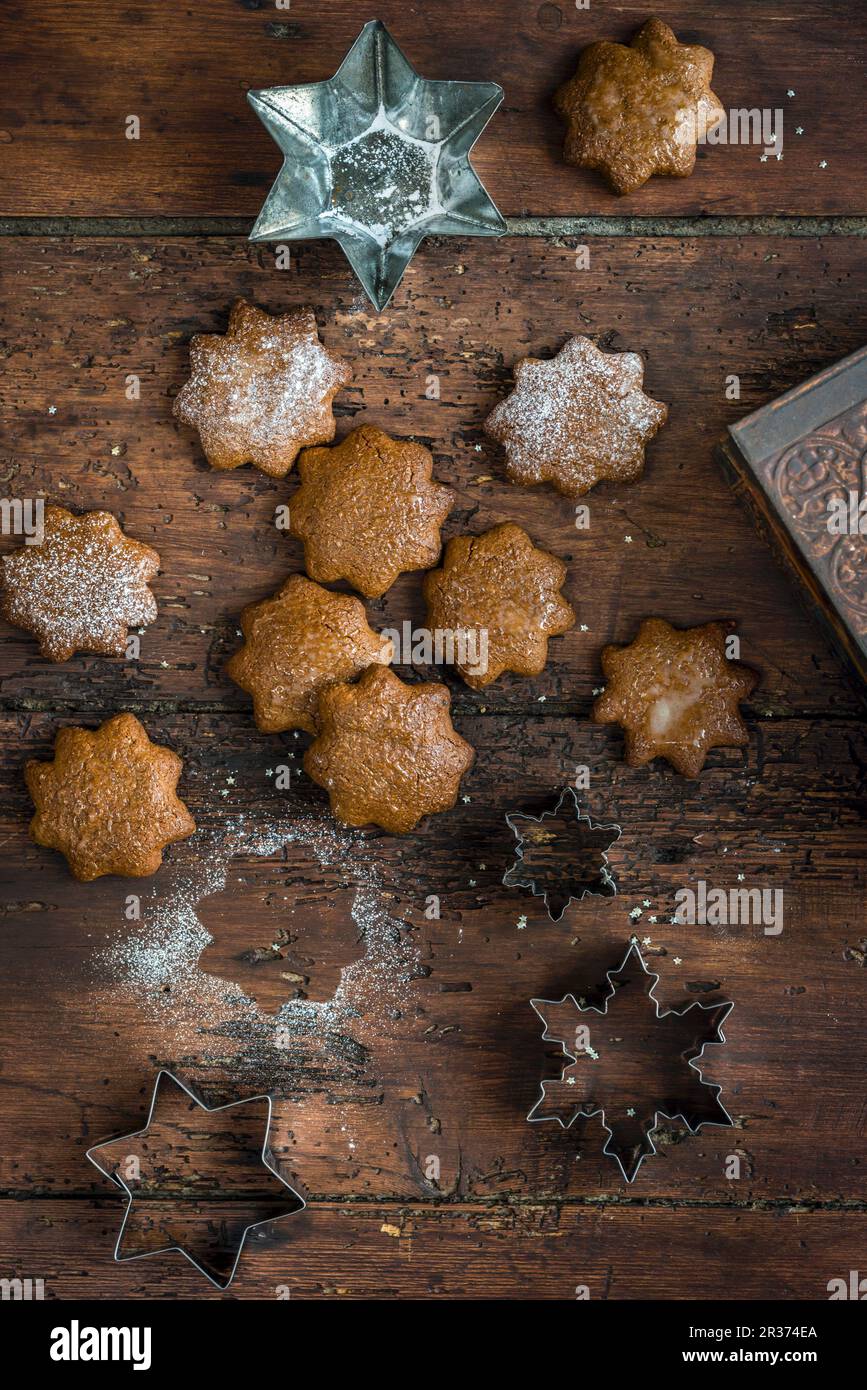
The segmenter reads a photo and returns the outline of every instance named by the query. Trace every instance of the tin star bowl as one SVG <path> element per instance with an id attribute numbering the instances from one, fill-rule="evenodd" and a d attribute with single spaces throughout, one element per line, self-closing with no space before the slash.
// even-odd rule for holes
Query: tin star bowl
<path id="1" fill-rule="evenodd" d="M 332 238 L 338 241 L 375 307 L 385 308 L 421 240 L 428 235 L 500 236 L 507 227 L 470 163 L 469 152 L 504 97 L 502 88 L 491 82 L 429 81 L 418 76 L 380 20 L 367 23 L 334 77 L 321 83 L 251 91 L 248 100 L 283 152 L 285 161 L 249 237 L 253 242 Z"/>

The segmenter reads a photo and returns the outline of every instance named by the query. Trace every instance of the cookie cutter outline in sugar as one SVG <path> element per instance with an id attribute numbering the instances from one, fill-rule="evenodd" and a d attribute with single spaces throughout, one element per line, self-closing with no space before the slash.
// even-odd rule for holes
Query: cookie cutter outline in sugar
<path id="1" fill-rule="evenodd" d="M 285 157 L 250 235 L 251 243 L 330 238 L 338 242 L 374 306 L 381 312 L 390 300 L 420 242 L 427 236 L 502 236 L 508 228 L 471 163 L 469 153 L 503 100 L 504 90 L 495 82 L 430 81 L 419 76 L 380 20 L 366 23 L 334 75 L 317 83 L 248 91 L 248 100 Z M 389 225 L 387 204 L 378 205 L 379 220 L 350 217 L 334 211 L 333 157 L 376 129 L 390 130 L 405 147 L 429 147 L 427 181 L 403 196 L 404 207 L 416 197 L 427 210 L 397 229 Z M 449 122 L 450 133 L 442 141 L 426 132 L 440 131 L 440 122 Z"/>
<path id="2" fill-rule="evenodd" d="M 565 1057 L 574 1063 L 578 1060 L 561 1039 L 549 1035 L 547 1022 L 538 1005 L 558 1006 L 570 999 L 579 1013 L 596 1013 L 602 1017 L 607 1016 L 609 1003 L 618 991 L 611 977 L 621 974 L 634 953 L 645 975 L 653 982 L 646 994 L 655 1007 L 657 1020 L 674 1014 L 681 1018 L 695 1008 L 709 1012 L 724 1010 L 719 1019 L 714 1036 L 705 1040 L 695 1057 L 688 1059 L 688 1065 L 697 1073 L 701 1085 L 709 1089 L 726 1120 L 702 1120 L 694 1127 L 683 1112 L 677 1111 L 672 1114 L 655 1109 L 651 1123 L 644 1129 L 644 1136 L 651 1147 L 640 1153 L 630 1176 L 617 1150 L 609 1147 L 615 1132 L 606 1124 L 606 1106 L 598 1106 L 591 1110 L 577 1109 L 566 1124 L 559 1115 L 535 1115 L 536 1111 L 546 1098 L 546 1083 L 557 1079 L 549 1077 L 541 1082 L 541 1095 L 525 1118 L 532 1123 L 557 1122 L 565 1131 L 579 1118 L 600 1118 L 607 1137 L 601 1152 L 606 1156 L 614 1158 L 625 1181 L 633 1184 L 645 1159 L 658 1153 L 652 1137 L 661 1119 L 672 1121 L 682 1120 L 690 1135 L 695 1135 L 704 1127 L 734 1127 L 734 1120 L 720 1100 L 723 1085 L 704 1080 L 700 1065 L 706 1047 L 726 1043 L 723 1027 L 734 1007 L 734 1002 L 726 1000 L 708 1004 L 695 1000 L 682 1009 L 662 1009 L 654 991 L 661 977 L 647 967 L 637 941 L 633 938 L 619 967 L 606 971 L 606 977 L 610 990 L 602 1007 L 580 1004 L 570 992 L 559 1000 L 531 999 L 529 1003 L 543 1024 L 542 1040 L 560 1043 Z"/>
<path id="3" fill-rule="evenodd" d="M 617 895 L 617 884 L 609 865 L 607 852 L 622 836 L 622 827 L 616 823 L 602 823 L 594 821 L 589 814 L 583 811 L 574 787 L 567 785 L 561 791 L 555 806 L 536 817 L 524 812 L 513 811 L 506 814 L 505 819 L 517 841 L 515 863 L 503 874 L 502 885 L 508 888 L 519 887 L 528 889 L 535 897 L 542 897 L 549 919 L 556 922 L 562 919 L 570 903 L 582 901 L 587 896 L 610 898 Z M 516 877 L 525 861 L 524 852 L 525 837 L 512 818 L 541 824 L 547 819 L 557 818 L 561 813 L 564 801 L 570 793 L 572 798 L 576 822 L 594 831 L 611 832 L 612 837 L 605 851 L 599 850 L 600 860 L 598 879 L 610 893 L 584 885 L 579 892 L 570 893 L 560 912 L 555 915 L 548 903 L 548 889 L 538 887 L 537 880 L 527 872 L 524 877 Z M 568 877 L 564 872 L 564 887 L 568 887 Z"/>
<path id="4" fill-rule="evenodd" d="M 221 1291 L 226 1290 L 234 1280 L 249 1233 L 258 1227 L 299 1214 L 306 1208 L 307 1202 L 303 1195 L 285 1179 L 271 1160 L 272 1154 L 269 1142 L 273 1115 L 273 1103 L 270 1095 L 265 1093 L 215 1106 L 207 1106 L 193 1089 L 168 1068 L 159 1068 L 155 1079 L 146 1122 L 142 1128 L 103 1141 L 86 1150 L 86 1157 L 100 1173 L 111 1181 L 125 1193 L 128 1199 L 113 1251 L 113 1259 L 118 1263 L 157 1257 L 176 1251 L 183 1255 L 209 1282 Z M 152 1122 L 163 1076 L 173 1082 L 200 1108 L 211 1114 L 232 1108 L 265 1100 L 267 1104 L 267 1116 L 264 1139 L 260 1156 L 262 1163 L 286 1188 L 299 1204 L 293 1211 L 251 1223 L 242 1230 L 230 1273 L 224 1281 L 219 1280 L 182 1245 L 170 1245 L 129 1255 L 121 1255 L 120 1250 L 129 1217 L 136 1196 L 120 1175 L 104 1168 L 94 1155 L 101 1148 L 137 1138 L 146 1133 Z"/>

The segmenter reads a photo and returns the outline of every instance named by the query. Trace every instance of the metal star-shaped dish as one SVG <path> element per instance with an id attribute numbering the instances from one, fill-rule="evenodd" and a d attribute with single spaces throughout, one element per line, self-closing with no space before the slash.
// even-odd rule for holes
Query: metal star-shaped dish
<path id="1" fill-rule="evenodd" d="M 719 1099 L 722 1087 L 703 1078 L 700 1063 L 707 1045 L 726 1043 L 722 1026 L 734 1006 L 728 1001 L 706 1004 L 694 1001 L 681 1010 L 662 1010 L 654 992 L 660 976 L 648 970 L 637 944 L 633 939 L 619 968 L 606 972 L 609 989 L 601 1008 L 567 994 L 560 1001 L 537 999 L 529 1001 L 544 1025 L 543 1040 L 559 1043 L 568 1061 L 559 1078 L 541 1082 L 541 1096 L 526 1118 L 532 1122 L 555 1120 L 566 1129 L 578 1119 L 599 1116 L 607 1137 L 602 1152 L 615 1159 L 626 1182 L 633 1182 L 644 1158 L 657 1152 L 652 1136 L 661 1118 L 682 1121 L 691 1135 L 706 1125 L 730 1126 L 734 1123 Z M 610 1012 L 617 1015 L 616 1034 L 598 1024 L 582 1024 L 590 1015 L 607 1018 Z M 662 1056 L 669 1069 L 649 1083 L 648 1059 Z M 698 1027 L 693 1009 L 708 1013 L 707 1028 Z M 651 1000 L 654 1011 L 643 1009 L 644 998 Z"/>
<path id="2" fill-rule="evenodd" d="M 250 235 L 251 242 L 333 238 L 338 241 L 377 310 L 384 309 L 421 240 L 427 235 L 500 236 L 507 227 L 472 167 L 468 154 L 503 98 L 502 88 L 491 82 L 427 81 L 417 74 L 380 21 L 368 22 L 333 78 L 319 83 L 248 92 L 248 100 L 283 152 L 285 161 Z"/>
<path id="3" fill-rule="evenodd" d="M 609 868 L 606 851 L 621 837 L 621 827 L 615 824 L 597 824 L 582 810 L 574 788 L 566 787 L 561 792 L 555 807 L 537 817 L 515 812 L 506 815 L 506 820 L 517 840 L 516 861 L 503 877 L 503 886 L 528 888 L 535 896 L 542 896 L 551 921 L 559 921 L 571 901 L 583 899 L 587 895 L 614 896 L 618 888 Z"/>
<path id="4" fill-rule="evenodd" d="M 86 1155 L 96 1168 L 124 1191 L 129 1199 L 113 1255 L 120 1262 L 178 1250 L 219 1289 L 227 1288 L 234 1277 L 246 1237 L 255 1227 L 302 1210 L 306 1203 L 275 1167 L 269 1145 L 272 1110 L 270 1097 L 263 1095 L 208 1108 L 189 1087 L 164 1068 L 157 1075 L 146 1125 L 142 1129 L 93 1147 Z M 258 1127 L 264 1120 L 264 1141 L 259 1152 Z M 271 1176 L 262 1184 L 261 1164 Z"/>

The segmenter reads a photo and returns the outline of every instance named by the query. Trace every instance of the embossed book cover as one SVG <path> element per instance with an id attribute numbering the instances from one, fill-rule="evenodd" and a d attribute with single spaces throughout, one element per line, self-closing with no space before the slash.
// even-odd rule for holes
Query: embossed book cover
<path id="1" fill-rule="evenodd" d="M 795 578 L 808 606 L 817 616 L 851 673 L 858 679 L 862 696 L 867 700 L 867 346 L 731 426 L 718 452 L 738 495 L 748 505 L 760 529 Z"/>

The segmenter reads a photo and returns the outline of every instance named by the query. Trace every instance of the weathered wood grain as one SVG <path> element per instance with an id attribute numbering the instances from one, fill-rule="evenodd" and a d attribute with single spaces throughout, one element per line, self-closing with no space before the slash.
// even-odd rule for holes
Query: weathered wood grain
<path id="1" fill-rule="evenodd" d="M 274 1148 L 315 1198 L 473 1199 L 649 1196 L 747 1205 L 761 1201 L 864 1202 L 865 932 L 864 731 L 849 721 L 770 721 L 754 726 L 748 751 L 717 751 L 700 781 L 679 780 L 662 766 L 636 771 L 621 765 L 617 734 L 571 719 L 464 717 L 457 724 L 479 753 L 458 806 L 406 838 L 367 834 L 348 850 L 318 830 L 325 797 L 299 772 L 282 792 L 265 773 L 304 743 L 257 736 L 239 716 L 150 716 L 146 727 L 188 760 L 181 789 L 200 825 L 199 836 L 172 849 L 154 880 L 74 883 L 60 858 L 26 839 L 27 797 L 16 770 L 24 755 L 44 756 L 58 721 L 47 714 L 6 719 L 2 758 L 12 792 L 0 826 L 4 844 L 2 1029 L 7 1103 L 0 1110 L 1 1185 L 22 1194 L 99 1191 L 83 1148 L 141 1123 L 157 1063 L 175 1067 L 216 1102 L 270 1088 L 276 1097 Z M 708 1052 L 708 1076 L 720 1085 L 736 1129 L 708 1129 L 682 1143 L 677 1125 L 663 1126 L 658 1157 L 647 1160 L 630 1190 L 602 1151 L 598 1121 L 582 1133 L 525 1123 L 542 1077 L 559 1075 L 556 1046 L 544 1043 L 529 998 L 591 993 L 620 961 L 631 933 L 643 937 L 663 1005 L 733 998 L 727 1046 Z M 531 895 L 499 884 L 514 850 L 503 816 L 516 807 L 538 813 L 579 761 L 590 768 L 588 804 L 597 818 L 620 821 L 624 835 L 609 853 L 620 896 L 574 903 L 555 926 Z M 205 900 L 200 919 L 219 937 L 202 964 L 224 982 L 201 980 L 191 995 L 171 961 L 173 940 L 195 907 L 197 870 L 217 890 L 213 836 L 246 817 L 252 827 L 287 844 L 260 856 L 247 852 L 228 863 L 228 887 Z M 732 888 L 743 884 L 784 890 L 783 934 L 767 937 L 757 924 L 721 928 L 671 924 L 676 890 L 699 882 Z M 310 1001 L 330 999 L 340 963 L 368 958 L 368 968 L 346 988 L 353 1014 L 331 1010 L 307 1027 L 301 1014 L 274 1020 L 281 962 L 233 970 L 231 961 L 286 929 L 308 978 L 302 990 Z M 370 911 L 351 919 L 357 890 L 389 913 L 395 936 L 384 944 Z M 261 1015 L 238 1004 L 244 986 L 258 993 L 257 968 L 266 977 Z M 144 974 L 138 942 L 168 948 Z M 141 922 L 124 919 L 128 893 L 141 893 Z M 425 917 L 432 893 L 440 898 L 440 919 Z M 736 1181 L 725 1170 L 729 1154 L 741 1160 Z"/>
<path id="2" fill-rule="evenodd" d="M 4 279 L 11 289 L 2 350 L 3 489 L 9 496 L 45 495 L 77 508 L 107 507 L 162 554 L 158 622 L 145 633 L 137 663 L 79 657 L 58 667 L 39 659 L 32 638 L 6 628 L 0 658 L 3 698 L 15 704 L 187 705 L 246 709 L 248 702 L 224 674 L 242 604 L 270 593 L 302 560 L 301 547 L 272 526 L 275 505 L 291 500 L 294 479 L 275 483 L 249 467 L 223 475 L 206 468 L 195 435 L 172 421 L 171 400 L 188 374 L 187 339 L 196 331 L 223 331 L 230 302 L 241 293 L 276 311 L 309 301 L 316 303 L 325 341 L 352 360 L 356 380 L 338 399 L 340 433 L 367 418 L 398 436 L 413 435 L 433 448 L 438 476 L 459 493 L 446 535 L 517 519 L 536 541 L 570 562 L 566 591 L 578 611 L 578 626 L 550 644 L 548 668 L 535 682 L 505 676 L 479 695 L 454 682 L 463 707 L 534 708 L 541 697 L 561 708 L 586 707 L 599 677 L 598 653 L 608 640 L 629 640 L 641 618 L 654 611 L 684 625 L 727 616 L 737 621 L 745 656 L 763 675 L 752 704 L 755 712 L 854 712 L 858 706 L 819 630 L 801 614 L 797 596 L 729 492 L 711 450 L 728 423 L 860 345 L 867 330 L 856 292 L 864 253 L 858 240 L 593 240 L 588 270 L 577 270 L 574 244 L 539 241 L 431 245 L 416 259 L 387 315 L 372 316 L 335 247 L 303 248 L 288 272 L 275 271 L 271 254 L 234 239 L 94 241 L 15 238 L 0 242 Z M 649 447 L 646 476 L 632 487 L 599 487 L 589 494 L 590 530 L 576 530 L 574 507 L 549 489 L 520 489 L 505 481 L 500 450 L 482 435 L 482 421 L 511 385 L 513 364 L 521 355 L 551 355 L 575 332 L 587 332 L 613 350 L 639 350 L 647 357 L 646 389 L 671 405 L 670 421 Z M 409 575 L 368 609 L 376 626 L 424 622 L 420 575 Z M 725 399 L 726 377 L 740 378 L 740 401 Z M 140 378 L 140 400 L 126 399 L 129 376 Z"/>
<path id="3" fill-rule="evenodd" d="M 733 1212 L 705 1206 L 684 1210 L 579 1208 L 539 1202 L 525 1205 L 502 1204 L 430 1207 L 359 1206 L 348 1208 L 318 1205 L 251 1235 L 227 1298 L 290 1300 L 312 1298 L 357 1299 L 574 1299 L 581 1285 L 591 1300 L 827 1300 L 829 1282 L 863 1266 L 866 1216 L 843 1212 Z M 221 1296 L 178 1253 L 115 1265 L 110 1258 L 123 1203 L 119 1198 L 100 1202 L 46 1201 L 1 1204 L 0 1213 L 18 1275 L 45 1278 L 45 1298 L 215 1299 Z"/>
<path id="4" fill-rule="evenodd" d="M 43 663 L 27 635 L 2 629 L 0 759 L 7 794 L 0 812 L 1 1041 L 0 1174 L 3 1276 L 45 1277 L 47 1297 L 218 1297 L 181 1256 L 117 1266 L 110 1260 L 123 1205 L 83 1157 L 87 1146 L 142 1123 L 157 1065 L 170 1065 L 216 1102 L 273 1090 L 275 1154 L 312 1206 L 251 1242 L 229 1297 L 571 1297 L 585 1284 L 592 1299 L 819 1299 L 863 1262 L 865 1011 L 865 748 L 862 712 L 830 652 L 729 493 L 710 452 L 727 424 L 865 342 L 859 240 L 593 238 L 588 269 L 578 269 L 575 239 L 424 243 L 387 313 L 374 316 L 336 246 L 297 246 L 288 272 L 240 238 L 164 236 L 114 239 L 3 238 L 0 259 L 6 295 L 0 355 L 1 493 L 110 509 L 162 554 L 159 621 L 143 636 L 141 660 Z M 276 311 L 312 301 L 326 342 L 352 359 L 356 380 L 338 400 L 339 434 L 366 419 L 428 444 L 459 500 L 446 535 L 513 519 L 565 560 L 580 627 L 551 645 L 549 666 L 536 682 L 505 678 L 478 695 L 451 678 L 456 724 L 479 752 L 456 809 L 405 837 L 335 835 L 321 793 L 297 770 L 306 739 L 262 737 L 224 673 L 240 609 L 301 566 L 301 550 L 270 523 L 293 489 L 251 471 L 216 476 L 170 415 L 194 331 L 220 331 L 239 292 Z M 0 93 L 0 215 L 255 217 L 280 156 L 246 104 L 245 89 L 329 76 L 369 15 L 347 1 L 280 11 L 264 0 L 125 8 L 109 0 L 16 0 L 2 14 L 5 85 Z M 477 170 L 506 215 L 864 214 L 863 11 L 817 1 L 656 6 L 683 39 L 716 51 L 715 88 L 725 106 L 784 108 L 784 159 L 761 162 L 756 147 L 704 149 L 690 180 L 656 180 L 628 200 L 613 197 L 594 174 L 565 167 L 551 94 L 593 38 L 628 39 L 647 14 L 553 4 L 383 5 L 377 10 L 424 76 L 500 80 L 507 98 L 476 150 Z M 593 992 L 637 933 L 666 1005 L 734 999 L 726 1043 L 705 1059 L 736 1124 L 690 1137 L 666 1122 L 632 1189 L 602 1152 L 600 1125 L 528 1125 L 541 1078 L 559 1074 L 557 1045 L 544 1043 L 529 997 Z M 512 489 L 480 427 L 522 354 L 550 355 L 575 331 L 646 356 L 648 390 L 672 406 L 638 487 L 592 492 L 590 532 L 576 531 L 571 506 L 551 492 Z M 125 706 L 141 710 L 150 733 L 185 756 L 182 791 L 201 827 L 150 881 L 73 882 L 60 858 L 29 842 L 22 760 L 48 754 L 59 723 L 90 723 Z M 683 624 L 729 616 L 763 679 L 748 709 L 750 748 L 715 752 L 699 782 L 622 765 L 619 733 L 586 723 L 602 644 L 627 638 L 652 610 Z M 500 884 L 513 852 L 505 811 L 540 811 L 580 765 L 590 769 L 589 809 L 624 826 L 610 857 L 621 894 L 572 905 L 555 926 L 530 894 Z M 784 931 L 673 925 L 676 890 L 699 882 L 783 889 Z M 423 620 L 419 576 L 406 576 L 369 613 L 376 626 Z M 123 138 L 126 115 L 141 117 L 141 140 Z M 724 398 L 729 375 L 740 377 L 740 400 Z M 233 1170 L 216 1194 L 236 1197 Z"/>
<path id="5" fill-rule="evenodd" d="M 479 173 L 504 214 L 867 213 L 867 182 L 863 160 L 864 112 L 855 95 L 864 79 L 864 7 L 807 0 L 731 0 L 722 10 L 706 1 L 660 0 L 651 8 L 620 8 L 480 0 L 471 7 L 441 0 L 417 6 L 382 0 L 376 10 L 424 77 L 499 81 L 506 98 L 473 156 Z M 199 0 L 194 6 L 160 2 L 132 8 L 113 0 L 18 0 L 3 7 L 5 85 L 0 96 L 0 211 L 11 214 L 180 214 L 254 216 L 280 166 L 280 154 L 246 103 L 246 89 L 323 80 L 334 73 L 370 12 L 349 0 L 323 5 L 297 0 L 284 12 L 263 0 Z M 761 162 L 758 145 L 705 146 L 689 180 L 657 178 L 629 198 L 616 198 L 595 174 L 567 166 L 562 159 L 563 126 L 551 106 L 552 93 L 574 71 L 580 49 L 601 38 L 627 42 L 651 11 L 670 22 L 681 41 L 706 44 L 716 55 L 714 87 L 726 109 L 765 108 L 785 113 L 783 159 Z M 141 119 L 140 139 L 125 139 L 125 120 L 130 113 Z"/>

